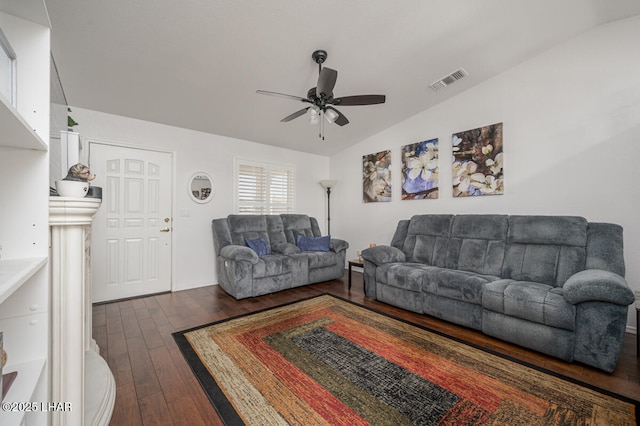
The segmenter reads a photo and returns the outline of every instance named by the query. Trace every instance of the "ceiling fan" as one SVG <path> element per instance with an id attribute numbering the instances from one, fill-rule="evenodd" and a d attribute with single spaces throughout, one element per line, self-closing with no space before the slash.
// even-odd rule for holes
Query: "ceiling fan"
<path id="1" fill-rule="evenodd" d="M 386 99 L 385 95 L 358 95 L 334 98 L 333 91 L 337 78 L 337 71 L 329 68 L 323 68 L 322 65 L 325 61 L 327 57 L 327 52 L 323 50 L 316 50 L 312 55 L 312 59 L 319 65 L 319 75 L 316 87 L 311 88 L 307 93 L 306 98 L 281 93 L 259 90 L 255 93 L 286 98 L 307 103 L 311 105 L 293 113 L 282 119 L 281 122 L 287 122 L 307 114 L 311 124 L 320 124 L 319 137 L 324 140 L 324 117 L 328 122 L 343 126 L 348 124 L 349 120 L 339 111 L 333 106 L 357 106 L 379 104 L 384 103 Z"/>

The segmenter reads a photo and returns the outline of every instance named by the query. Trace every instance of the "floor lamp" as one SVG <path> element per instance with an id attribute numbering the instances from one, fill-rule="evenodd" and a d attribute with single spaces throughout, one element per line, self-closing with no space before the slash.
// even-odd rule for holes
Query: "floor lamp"
<path id="1" fill-rule="evenodd" d="M 327 205 L 328 209 L 327 218 L 327 235 L 331 235 L 330 230 L 330 198 L 331 190 L 337 183 L 337 181 L 333 180 L 323 180 L 319 182 L 322 187 L 326 189 L 327 197 Z"/>

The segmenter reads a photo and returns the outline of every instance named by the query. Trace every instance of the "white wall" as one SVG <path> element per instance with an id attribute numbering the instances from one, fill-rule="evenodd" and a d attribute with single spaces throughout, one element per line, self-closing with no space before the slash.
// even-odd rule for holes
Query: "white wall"
<path id="1" fill-rule="evenodd" d="M 627 279 L 633 290 L 640 290 L 640 199 L 635 182 L 639 177 L 640 141 L 640 55 L 637 50 L 640 37 L 640 16 L 600 27 L 554 48 L 431 109 L 427 110 L 336 155 L 331 158 L 331 178 L 340 181 L 332 193 L 332 205 L 340 206 L 331 217 L 333 234 L 350 242 L 348 258 L 354 258 L 358 250 L 368 247 L 369 243 L 389 244 L 398 220 L 417 214 L 436 213 L 480 213 L 578 215 L 593 221 L 613 222 L 624 226 Z M 452 199 L 451 174 L 451 133 L 504 122 L 505 195 Z M 440 199 L 401 201 L 400 146 L 432 138 L 440 138 Z M 362 155 L 392 149 L 393 197 L 392 203 L 362 203 Z M 635 313 L 630 312 L 629 325 L 635 324 Z M 424 96 L 434 96 L 425 83 Z"/>
<path id="2" fill-rule="evenodd" d="M 211 226 L 211 219 L 223 217 L 233 213 L 233 156 L 261 161 L 295 165 L 297 176 L 296 199 L 296 211 L 316 217 L 324 230 L 325 217 L 325 194 L 318 182 L 329 177 L 329 158 L 195 131 L 88 110 L 72 106 L 72 117 L 81 124 L 73 129 L 80 133 L 84 146 L 89 139 L 171 151 L 175 153 L 174 202 L 173 289 L 179 290 L 217 283 Z M 187 183 L 192 174 L 199 171 L 207 172 L 215 180 L 215 196 L 211 202 L 204 204 L 197 204 L 188 196 Z"/>

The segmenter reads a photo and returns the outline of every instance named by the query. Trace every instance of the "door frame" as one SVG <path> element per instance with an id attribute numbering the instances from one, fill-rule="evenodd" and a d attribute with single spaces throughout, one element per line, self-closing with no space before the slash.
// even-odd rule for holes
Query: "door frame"
<path id="1" fill-rule="evenodd" d="M 82 156 L 84 163 L 91 167 L 90 161 L 90 150 L 91 144 L 97 144 L 121 148 L 126 148 L 170 154 L 172 159 L 171 164 L 171 194 L 170 196 L 171 202 L 171 258 L 170 264 L 171 266 L 170 286 L 172 294 L 175 290 L 176 258 L 174 255 L 176 248 L 176 240 L 175 236 L 176 230 L 174 218 L 176 217 L 176 201 L 175 203 L 176 187 L 177 151 L 169 149 L 152 146 L 134 144 L 92 137 L 84 137 L 81 143 L 81 150 L 84 151 Z"/>

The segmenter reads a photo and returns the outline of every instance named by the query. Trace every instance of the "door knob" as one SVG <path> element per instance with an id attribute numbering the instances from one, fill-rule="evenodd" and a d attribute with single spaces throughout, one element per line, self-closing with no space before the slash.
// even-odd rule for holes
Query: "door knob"
<path id="1" fill-rule="evenodd" d="M 165 228 L 160 229 L 160 232 L 170 232 L 170 228 L 169 227 L 165 227 Z"/>

